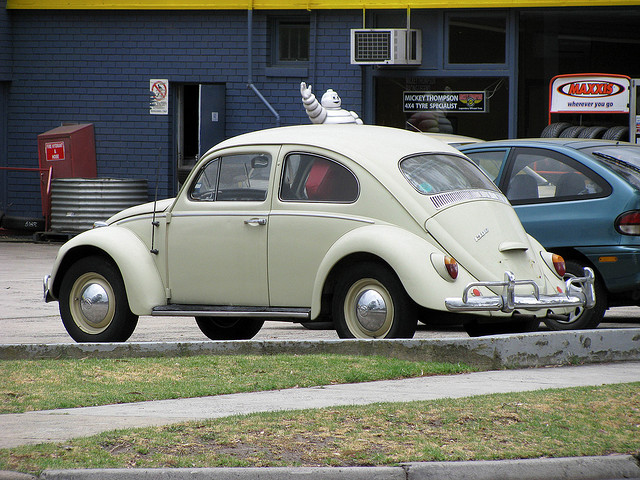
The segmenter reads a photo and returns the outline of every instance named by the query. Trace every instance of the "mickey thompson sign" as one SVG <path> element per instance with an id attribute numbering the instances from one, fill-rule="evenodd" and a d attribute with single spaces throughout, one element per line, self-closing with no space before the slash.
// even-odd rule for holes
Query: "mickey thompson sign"
<path id="1" fill-rule="evenodd" d="M 462 92 L 442 91 L 403 91 L 403 112 L 425 112 L 438 111 L 463 113 L 464 112 L 472 112 L 481 113 L 486 111 L 486 96 L 484 91 L 466 91 Z"/>

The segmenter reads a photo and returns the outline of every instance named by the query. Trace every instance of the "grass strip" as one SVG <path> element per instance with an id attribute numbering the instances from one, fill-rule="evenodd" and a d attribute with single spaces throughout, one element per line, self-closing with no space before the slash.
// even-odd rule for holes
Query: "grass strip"
<path id="1" fill-rule="evenodd" d="M 463 399 L 341 407 L 290 412 L 264 413 L 161 427 L 115 431 L 59 444 L 47 444 L 0 450 L 0 469 L 37 474 L 46 469 L 89 468 L 231 467 L 312 466 L 377 466 L 419 461 L 485 460 L 625 454 L 637 454 L 640 450 L 640 383 L 479 396 Z"/>
<path id="2" fill-rule="evenodd" d="M 469 372 L 476 369 L 460 364 L 425 362 L 413 362 L 377 356 L 307 355 L 284 355 L 256 356 L 202 356 L 167 358 L 100 359 L 65 360 L 0 361 L 0 413 L 19 413 L 36 410 L 67 408 L 165 399 L 188 398 L 235 393 L 346 383 Z"/>

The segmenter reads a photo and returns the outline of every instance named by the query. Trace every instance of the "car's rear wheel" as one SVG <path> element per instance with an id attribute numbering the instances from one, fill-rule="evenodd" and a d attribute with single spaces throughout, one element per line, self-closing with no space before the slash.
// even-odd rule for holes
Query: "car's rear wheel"
<path id="1" fill-rule="evenodd" d="M 346 271 L 337 283 L 332 308 L 336 330 L 340 338 L 360 338 L 364 339 L 385 338 L 412 338 L 417 328 L 417 315 L 415 307 L 395 273 L 386 266 L 373 263 L 363 263 L 355 266 Z"/>
<path id="2" fill-rule="evenodd" d="M 111 262 L 101 257 L 93 256 L 80 259 L 72 265 L 63 277 L 60 289 L 59 304 L 60 312 L 64 326 L 71 337 L 78 342 L 124 342 L 131 336 L 137 324 L 138 317 L 130 311 L 124 283 L 117 267 Z"/>
<path id="3" fill-rule="evenodd" d="M 590 309 L 579 307 L 566 316 L 561 316 L 553 318 L 545 318 L 544 323 L 552 330 L 568 330 L 589 329 L 596 328 L 603 319 L 607 306 L 607 294 L 600 276 L 596 273 L 594 282 L 595 300 L 596 301 L 594 307 Z M 584 277 L 584 266 L 590 266 L 575 260 L 566 260 L 566 276 L 573 277 Z"/>
<path id="4" fill-rule="evenodd" d="M 264 323 L 264 319 L 246 318 L 230 318 L 202 316 L 196 318 L 196 322 L 202 333 L 212 340 L 244 340 L 253 338 L 260 330 Z"/>

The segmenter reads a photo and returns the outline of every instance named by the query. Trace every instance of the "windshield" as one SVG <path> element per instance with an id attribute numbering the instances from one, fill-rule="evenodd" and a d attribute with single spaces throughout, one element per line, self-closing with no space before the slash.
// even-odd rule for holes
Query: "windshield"
<path id="1" fill-rule="evenodd" d="M 611 145 L 592 147 L 582 149 L 582 151 L 587 152 L 605 164 L 624 178 L 632 185 L 636 188 L 640 190 L 640 146 L 619 144 L 615 145 Z"/>
<path id="2" fill-rule="evenodd" d="M 413 188 L 422 194 L 427 195 L 456 190 L 479 189 L 497 191 L 497 187 L 493 183 L 474 163 L 461 157 L 445 154 L 423 154 L 406 158 L 400 162 L 400 169 Z"/>

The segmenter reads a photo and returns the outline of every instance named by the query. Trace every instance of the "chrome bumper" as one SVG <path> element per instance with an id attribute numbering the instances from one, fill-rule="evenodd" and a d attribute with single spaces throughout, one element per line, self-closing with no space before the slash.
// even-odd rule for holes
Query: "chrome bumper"
<path id="1" fill-rule="evenodd" d="M 461 298 L 445 298 L 445 306 L 449 311 L 458 312 L 500 311 L 510 313 L 519 308 L 532 311 L 547 308 L 577 307 L 592 308 L 595 304 L 594 281 L 594 271 L 586 266 L 584 270 L 584 277 L 575 277 L 565 280 L 566 292 L 552 295 L 546 295 L 540 294 L 538 285 L 533 280 L 516 280 L 514 273 L 505 270 L 504 282 L 474 282 L 467 285 L 464 290 Z M 502 293 L 498 295 L 486 296 L 470 296 L 470 290 L 479 287 L 485 287 L 491 289 L 502 288 Z M 533 289 L 533 295 L 521 295 L 515 293 L 515 287 L 522 285 L 530 285 Z"/>
<path id="2" fill-rule="evenodd" d="M 49 288 L 49 280 L 51 277 L 51 275 L 45 275 L 43 279 L 43 298 L 46 303 L 50 302 L 55 300 L 51 294 Z"/>

